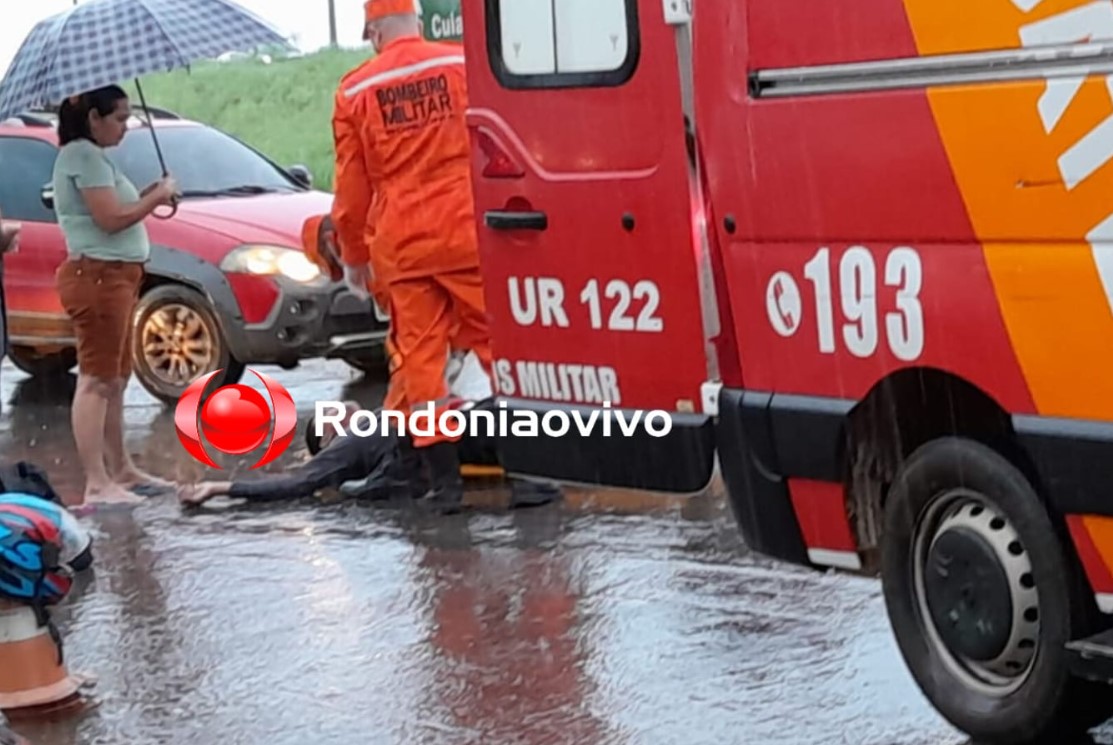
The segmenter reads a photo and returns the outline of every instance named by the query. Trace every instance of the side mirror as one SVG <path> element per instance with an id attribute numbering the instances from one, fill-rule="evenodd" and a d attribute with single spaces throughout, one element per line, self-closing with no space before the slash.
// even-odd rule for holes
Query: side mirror
<path id="1" fill-rule="evenodd" d="M 40 197 L 42 203 L 47 210 L 54 211 L 54 194 L 53 185 L 48 183 L 42 187 Z"/>
<path id="2" fill-rule="evenodd" d="M 293 179 L 307 188 L 312 188 L 313 184 L 313 177 L 308 167 L 299 164 L 289 167 L 288 172 Z"/>

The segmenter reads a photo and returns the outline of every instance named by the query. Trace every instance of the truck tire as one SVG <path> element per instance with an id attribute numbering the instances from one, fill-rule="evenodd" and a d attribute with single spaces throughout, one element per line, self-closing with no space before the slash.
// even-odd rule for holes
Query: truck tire
<path id="1" fill-rule="evenodd" d="M 224 369 L 210 384 L 209 389 L 238 382 L 246 368 L 232 356 L 219 324 L 204 297 L 193 289 L 177 284 L 163 284 L 150 289 L 140 298 L 135 311 L 133 323 L 133 354 L 134 372 L 142 386 L 153 396 L 168 405 L 175 405 L 187 386 L 200 376 L 219 369 Z"/>
<path id="2" fill-rule="evenodd" d="M 41 353 L 34 348 L 27 346 L 14 345 L 9 348 L 8 357 L 16 368 L 33 377 L 55 377 L 66 374 L 77 365 L 77 352 L 75 347 L 70 347 L 54 352 Z"/>
<path id="3" fill-rule="evenodd" d="M 913 453 L 897 475 L 887 500 L 881 559 L 882 582 L 890 623 L 906 664 L 923 693 L 946 719 L 980 743 L 1020 745 L 1068 742 L 1070 733 L 1082 733 L 1102 719 L 1107 706 L 1096 702 L 1096 687 L 1070 677 L 1065 643 L 1095 633 L 1092 596 L 1086 597 L 1077 567 L 1032 485 L 1020 470 L 991 448 L 967 439 L 950 437 L 928 442 Z"/>

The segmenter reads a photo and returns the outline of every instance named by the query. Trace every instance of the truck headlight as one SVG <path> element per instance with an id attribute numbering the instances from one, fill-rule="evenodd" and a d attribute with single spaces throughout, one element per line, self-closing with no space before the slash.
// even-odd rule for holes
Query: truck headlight
<path id="1" fill-rule="evenodd" d="M 221 263 L 220 267 L 223 272 L 243 273 L 264 276 L 281 275 L 298 282 L 309 283 L 322 276 L 319 267 L 308 258 L 302 251 L 278 246 L 260 245 L 243 245 L 230 252 Z"/>

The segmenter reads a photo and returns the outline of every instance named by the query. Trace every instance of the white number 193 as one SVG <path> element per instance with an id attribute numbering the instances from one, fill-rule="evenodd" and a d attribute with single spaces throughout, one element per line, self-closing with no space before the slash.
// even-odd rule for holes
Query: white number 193
<path id="1" fill-rule="evenodd" d="M 878 326 L 876 272 L 872 254 L 863 246 L 853 246 L 842 255 L 839 268 L 839 290 L 842 313 L 846 320 L 841 331 L 848 352 L 863 359 L 875 353 L 878 345 Z M 922 282 L 922 267 L 918 254 L 909 247 L 898 247 L 890 252 L 886 261 L 884 281 L 886 286 L 896 287 L 896 312 L 887 313 L 885 319 L 886 336 L 893 355 L 904 361 L 914 360 L 922 353 L 924 341 L 923 316 L 919 298 Z M 822 353 L 834 353 L 836 348 L 831 285 L 830 252 L 825 246 L 804 266 L 804 277 L 813 284 L 816 302 L 819 348 Z"/>

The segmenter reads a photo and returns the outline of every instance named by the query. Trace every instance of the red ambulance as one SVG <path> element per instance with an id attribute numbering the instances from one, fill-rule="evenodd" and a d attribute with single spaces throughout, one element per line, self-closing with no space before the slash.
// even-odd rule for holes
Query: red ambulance
<path id="1" fill-rule="evenodd" d="M 686 493 L 706 486 L 718 461 L 740 529 L 753 549 L 789 562 L 880 576 L 894 634 L 912 675 L 937 709 L 958 728 L 989 742 L 1056 742 L 1112 713 L 1113 648 L 1113 494 L 1113 381 L 1113 0 L 699 0 L 463 0 L 478 220 L 500 395 L 515 409 L 606 414 L 664 409 L 673 412 L 671 432 L 623 437 L 617 425 L 562 437 L 509 438 L 507 469 L 580 482 Z"/>

